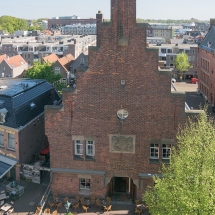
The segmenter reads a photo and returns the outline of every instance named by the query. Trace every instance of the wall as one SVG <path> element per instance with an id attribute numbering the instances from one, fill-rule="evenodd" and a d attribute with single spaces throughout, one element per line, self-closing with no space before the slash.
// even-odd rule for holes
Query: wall
<path id="1" fill-rule="evenodd" d="M 158 71 L 158 50 L 146 49 L 146 30 L 147 26 L 142 24 L 136 24 L 136 0 L 125 0 L 125 7 L 123 11 L 120 2 L 116 0 L 112 0 L 112 23 L 101 23 L 98 30 L 98 35 L 100 47 L 91 47 L 89 50 L 89 71 L 85 72 L 78 72 L 76 77 L 77 85 L 77 89 L 67 89 L 63 91 L 63 107 L 58 109 L 49 107 L 46 107 L 45 114 L 45 130 L 50 144 L 51 162 L 51 168 L 57 168 L 70 170 L 95 171 L 105 171 L 104 182 L 97 189 L 92 178 L 91 194 L 98 196 L 105 196 L 108 191 L 108 185 L 112 177 L 118 176 L 123 177 L 131 177 L 137 188 L 137 197 L 141 198 L 143 192 L 145 191 L 146 185 L 139 187 L 139 173 L 157 173 L 161 166 L 162 160 L 160 156 L 157 164 L 150 161 L 150 144 L 159 142 L 160 154 L 162 142 L 169 141 L 174 142 L 176 132 L 179 124 L 184 123 L 186 117 L 184 112 L 185 96 L 171 93 L 171 72 L 165 71 Z M 79 190 L 77 186 L 78 181 L 76 174 L 68 173 L 62 170 L 62 173 L 54 173 L 52 190 L 61 194 L 72 195 L 78 194 Z M 95 142 L 95 157 L 89 161 L 85 155 L 82 159 L 77 159 L 74 155 L 74 139 L 84 138 L 83 140 L 93 139 Z M 133 140 L 133 150 L 126 153 L 123 151 L 112 151 L 111 139 L 111 135 L 118 135 L 123 137 L 132 136 Z M 120 121 L 116 115 L 117 111 L 122 108 L 128 110 L 129 116 L 124 122 Z M 150 184 L 152 179 L 142 179 L 144 184 Z M 69 189 L 62 191 L 62 187 L 67 186 L 69 182 Z M 121 85 L 121 80 L 125 80 L 125 85 Z M 85 173 L 88 178 L 94 175 Z"/>
<path id="2" fill-rule="evenodd" d="M 20 159 L 20 163 L 31 163 L 33 160 L 33 154 L 36 153 L 40 153 L 41 150 L 48 146 L 47 137 L 45 136 L 44 129 L 44 114 L 42 114 L 36 118 L 24 127 L 19 133 L 19 143 Z"/>

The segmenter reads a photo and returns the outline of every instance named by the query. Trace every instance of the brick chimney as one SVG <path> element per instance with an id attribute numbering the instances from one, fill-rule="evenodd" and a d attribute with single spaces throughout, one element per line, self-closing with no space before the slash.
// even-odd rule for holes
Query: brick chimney
<path id="1" fill-rule="evenodd" d="M 99 36 L 98 36 L 100 33 L 100 23 L 103 22 L 103 15 L 101 11 L 97 11 L 99 12 L 96 14 L 97 29 L 97 37 L 98 35 L 97 40 L 97 46 L 99 47 L 101 45 L 101 41 Z"/>
<path id="2" fill-rule="evenodd" d="M 211 18 L 210 21 L 210 28 L 213 26 L 215 26 L 215 18 Z"/>
<path id="3" fill-rule="evenodd" d="M 129 36 L 129 28 L 134 26 L 136 22 L 136 0 L 111 0 L 111 20 L 114 28 L 117 30 L 118 34 L 118 38 L 128 38 Z"/>

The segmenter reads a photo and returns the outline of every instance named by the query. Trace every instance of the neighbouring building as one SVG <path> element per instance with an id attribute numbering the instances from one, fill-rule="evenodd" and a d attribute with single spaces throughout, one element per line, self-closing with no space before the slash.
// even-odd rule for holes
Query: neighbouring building
<path id="1" fill-rule="evenodd" d="M 187 54 L 189 62 L 192 66 L 189 70 L 184 73 L 184 78 L 188 78 L 197 77 L 198 75 L 198 45 L 196 44 L 181 44 L 175 43 L 177 44 L 159 44 L 159 46 L 156 44 L 150 44 L 151 49 L 152 48 L 159 49 L 159 61 L 163 61 L 163 68 L 173 69 L 172 70 L 172 76 L 175 78 L 179 79 L 181 75 L 177 70 L 175 67 L 175 60 L 178 54 L 183 52 Z"/>
<path id="2" fill-rule="evenodd" d="M 27 164 L 33 162 L 33 153 L 38 153 L 43 149 L 49 145 L 44 130 L 44 105 L 59 105 L 61 102 L 61 98 L 55 89 L 47 82 L 43 80 L 24 79 L 20 78 L 21 79 L 1 79 L 0 82 L 0 170 L 0 178 L 2 178 L 5 174 L 19 181 L 20 180 L 21 164 L 25 163 Z"/>
<path id="3" fill-rule="evenodd" d="M 54 73 L 56 74 L 60 74 L 62 77 L 60 81 L 63 83 L 65 83 L 67 85 L 69 82 L 70 71 L 70 67 L 71 63 L 75 60 L 74 56 L 70 54 L 67 55 L 57 60 L 54 65 Z"/>
<path id="4" fill-rule="evenodd" d="M 0 59 L 0 77 L 4 78 L 5 77 L 16 78 L 21 77 L 23 76 L 23 72 L 28 68 L 28 65 L 24 59 L 19 55 L 16 55 L 11 57 L 7 56 L 1 61 Z"/>
<path id="5" fill-rule="evenodd" d="M 48 29 L 58 29 L 63 26 L 74 24 L 75 24 L 79 23 L 84 25 L 87 24 L 96 24 L 96 19 L 76 19 L 68 18 L 64 17 L 66 18 L 56 19 L 48 19 Z"/>
<path id="6" fill-rule="evenodd" d="M 210 22 L 210 28 L 208 33 L 203 40 L 199 46 L 198 51 L 198 76 L 199 84 L 198 82 L 200 92 L 204 95 L 205 99 L 210 102 L 214 107 L 215 105 L 215 55 L 214 57 L 215 51 L 215 19 L 211 19 Z"/>
<path id="7" fill-rule="evenodd" d="M 96 46 L 96 35 L 87 35 L 81 36 L 63 35 L 53 36 L 44 35 L 36 37 L 8 38 L 4 38 L 0 44 L 0 55 L 5 54 L 11 57 L 20 54 L 27 63 L 29 67 L 33 65 L 34 62 L 38 62 L 38 60 L 42 58 L 51 54 L 56 54 L 60 58 L 68 54 L 72 54 L 76 58 L 83 52 L 88 52 L 88 46 Z"/>
<path id="8" fill-rule="evenodd" d="M 162 163 L 168 163 L 171 152 L 171 148 L 175 143 L 176 134 L 178 126 L 186 121 L 185 102 L 185 93 L 171 92 L 171 70 L 158 70 L 158 50 L 147 48 L 146 39 L 147 24 L 136 23 L 136 0 L 126 0 L 122 2 L 117 0 L 111 0 L 111 22 L 98 22 L 97 47 L 89 47 L 88 70 L 76 72 L 76 87 L 63 89 L 63 106 L 45 106 L 45 130 L 50 146 L 50 161 L 52 177 L 52 191 L 64 196 L 85 195 L 93 195 L 99 197 L 111 196 L 113 199 L 116 193 L 121 193 L 125 198 L 132 199 L 141 198 L 148 185 L 153 185 L 152 175 L 158 175 Z"/>
<path id="9" fill-rule="evenodd" d="M 170 43 L 170 41 L 173 37 L 174 35 L 174 31 L 171 26 L 167 25 L 155 24 L 150 24 L 150 25 L 152 29 L 152 36 L 155 37 L 159 37 L 164 38 L 167 43 Z"/>

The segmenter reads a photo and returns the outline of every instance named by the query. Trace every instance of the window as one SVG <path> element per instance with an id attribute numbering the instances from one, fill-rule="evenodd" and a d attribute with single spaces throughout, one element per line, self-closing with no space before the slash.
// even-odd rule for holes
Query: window
<path id="1" fill-rule="evenodd" d="M 3 147 L 4 147 L 4 131 L 0 131 L 0 146 Z"/>
<path id="2" fill-rule="evenodd" d="M 123 120 L 127 118 L 128 116 L 128 111 L 124 109 L 121 109 L 117 111 L 117 114 L 118 118 Z"/>
<path id="3" fill-rule="evenodd" d="M 28 54 L 28 58 L 30 58 L 30 54 Z"/>
<path id="4" fill-rule="evenodd" d="M 150 159 L 158 159 L 159 157 L 159 145 L 157 144 L 150 144 Z"/>
<path id="5" fill-rule="evenodd" d="M 195 50 L 192 50 L 192 53 L 195 54 Z"/>
<path id="6" fill-rule="evenodd" d="M 60 67 L 55 67 L 55 74 L 60 74 Z"/>
<path id="7" fill-rule="evenodd" d="M 162 158 L 165 159 L 169 159 L 171 152 L 171 145 L 163 144 L 162 147 Z"/>
<path id="8" fill-rule="evenodd" d="M 80 60 L 80 64 L 84 64 L 84 58 L 81 58 Z"/>
<path id="9" fill-rule="evenodd" d="M 188 54 L 191 52 L 189 50 L 185 50 L 185 53 Z"/>
<path id="10" fill-rule="evenodd" d="M 88 189 L 89 191 L 90 187 L 90 179 L 88 179 L 80 178 L 80 189 Z"/>
<path id="11" fill-rule="evenodd" d="M 174 65 L 175 64 L 170 64 L 170 67 L 173 67 Z"/>
<path id="12" fill-rule="evenodd" d="M 163 53 L 166 53 L 166 49 L 161 49 L 162 54 Z"/>
<path id="13" fill-rule="evenodd" d="M 86 155 L 90 156 L 94 156 L 95 154 L 95 148 L 94 141 L 86 141 Z"/>
<path id="14" fill-rule="evenodd" d="M 83 142 L 79 140 L 75 140 L 75 155 L 83 155 Z"/>
<path id="15" fill-rule="evenodd" d="M 172 56 L 170 56 L 170 60 L 173 61 L 174 59 L 174 57 Z"/>
<path id="16" fill-rule="evenodd" d="M 14 134 L 12 134 L 8 133 L 8 148 L 11 149 L 15 149 L 15 139 Z"/>

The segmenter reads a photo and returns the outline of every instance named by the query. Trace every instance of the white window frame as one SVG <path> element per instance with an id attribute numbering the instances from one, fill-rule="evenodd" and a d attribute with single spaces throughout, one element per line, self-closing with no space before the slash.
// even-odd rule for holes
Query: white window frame
<path id="1" fill-rule="evenodd" d="M 82 178 L 79 179 L 79 184 L 80 190 L 90 190 L 90 186 L 91 182 L 90 179 Z M 87 185 L 88 184 L 90 185 Z"/>
<path id="2" fill-rule="evenodd" d="M 168 159 L 169 161 L 171 154 L 171 149 L 172 145 L 170 144 L 163 144 L 162 147 L 162 159 Z M 169 154 L 169 158 L 168 156 Z"/>
<path id="3" fill-rule="evenodd" d="M 55 72 L 53 73 L 57 74 L 60 74 L 60 67 L 55 67 Z"/>
<path id="4" fill-rule="evenodd" d="M 79 140 L 76 140 L 74 141 L 75 145 L 75 155 L 83 155 L 83 145 L 83 141 Z M 80 149 L 78 149 L 78 146 L 80 146 Z M 80 152 L 79 151 L 79 150 L 82 151 L 82 153 Z"/>
<path id="5" fill-rule="evenodd" d="M 150 144 L 150 159 L 159 159 L 159 144 Z M 157 156 L 153 156 L 152 154 L 156 155 L 157 153 Z"/>
<path id="6" fill-rule="evenodd" d="M 8 133 L 8 149 L 13 149 L 14 151 L 15 147 L 15 134 Z"/>
<path id="7" fill-rule="evenodd" d="M 86 141 L 86 155 L 89 156 L 95 156 L 95 142 L 93 141 Z"/>

